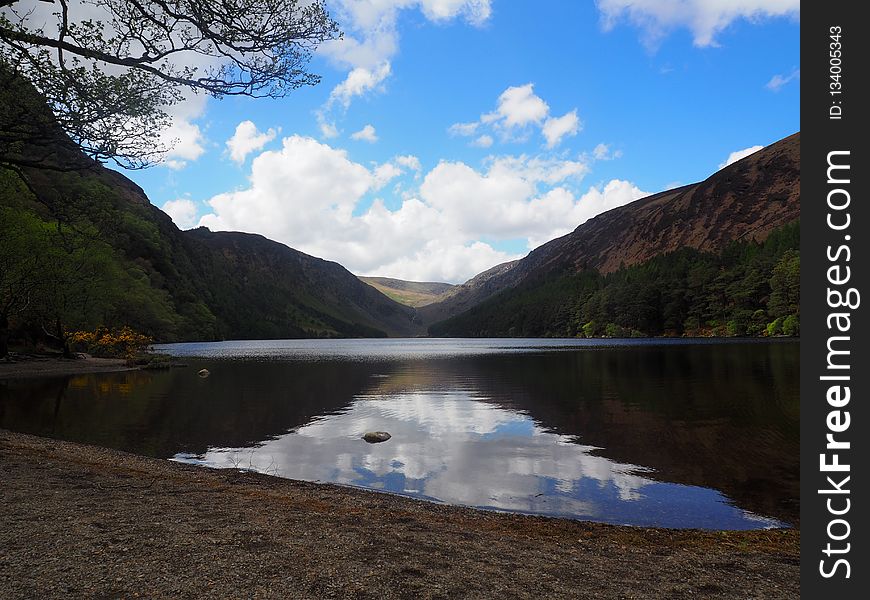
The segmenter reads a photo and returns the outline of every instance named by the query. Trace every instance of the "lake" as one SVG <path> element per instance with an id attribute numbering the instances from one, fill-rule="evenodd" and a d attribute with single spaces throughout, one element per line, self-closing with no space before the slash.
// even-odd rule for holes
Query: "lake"
<path id="1" fill-rule="evenodd" d="M 799 517 L 799 343 L 788 341 L 623 340 L 493 340 L 299 340 L 172 344 L 155 348 L 181 358 L 188 368 L 0 381 L 0 428 L 105 446 L 139 454 L 214 467 L 249 469 L 284 477 L 357 486 L 452 504 L 629 525 L 721 529 L 748 529 L 794 525 Z M 391 440 L 369 445 L 360 436 L 370 430 L 389 431 Z M 196 374 L 204 367 L 212 373 L 205 379 Z"/>

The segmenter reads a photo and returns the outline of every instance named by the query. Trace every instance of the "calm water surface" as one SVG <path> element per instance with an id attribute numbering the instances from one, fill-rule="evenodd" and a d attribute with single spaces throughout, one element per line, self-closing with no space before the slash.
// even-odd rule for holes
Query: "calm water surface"
<path id="1" fill-rule="evenodd" d="M 614 523 L 652 526 L 745 529 L 794 524 L 798 517 L 799 458 L 798 343 L 703 343 L 674 340 L 425 340 L 304 340 L 174 344 L 156 348 L 184 358 L 189 368 L 0 382 L 0 427 L 210 466 L 251 469 L 285 477 L 366 487 L 449 503 Z M 368 430 L 387 430 L 394 437 L 383 444 L 369 445 L 359 437 Z M 206 380 L 196 376 L 201 367 L 212 371 Z"/>

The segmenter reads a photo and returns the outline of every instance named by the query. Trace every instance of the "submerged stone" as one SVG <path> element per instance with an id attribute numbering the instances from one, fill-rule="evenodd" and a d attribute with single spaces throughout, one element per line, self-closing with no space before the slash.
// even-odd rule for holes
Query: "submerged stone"
<path id="1" fill-rule="evenodd" d="M 198 376 L 204 378 L 209 376 L 210 374 L 210 372 L 206 369 L 201 369 L 198 373 L 197 372 Z"/>
<path id="2" fill-rule="evenodd" d="M 379 431 L 373 431 L 371 432 L 367 432 L 362 436 L 365 441 L 369 443 L 379 443 L 384 442 L 390 439 L 392 435 L 387 432 Z"/>

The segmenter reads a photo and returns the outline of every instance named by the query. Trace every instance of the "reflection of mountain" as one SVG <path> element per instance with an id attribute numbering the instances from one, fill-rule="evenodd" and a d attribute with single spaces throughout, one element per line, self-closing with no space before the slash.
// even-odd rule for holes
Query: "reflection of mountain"
<path id="1" fill-rule="evenodd" d="M 577 436 L 578 442 L 601 448 L 600 453 L 612 460 L 651 467 L 653 479 L 713 487 L 724 492 L 740 507 L 793 522 L 799 521 L 799 427 L 798 344 L 760 344 L 724 346 L 687 346 L 660 352 L 637 349 L 611 349 L 533 357 L 522 360 L 508 356 L 476 361 L 473 372 L 480 382 L 479 393 L 497 402 L 528 413 L 549 431 Z M 459 362 L 455 377 L 465 378 L 467 369 Z"/>
<path id="2" fill-rule="evenodd" d="M 402 451 L 403 485 L 415 486 L 415 476 L 438 471 L 434 465 L 457 450 L 438 442 L 446 433 L 466 441 L 464 463 L 488 472 L 471 476 L 470 489 L 450 491 L 455 497 L 474 498 L 475 488 L 486 487 L 489 471 L 502 472 L 523 463 L 555 483 L 572 481 L 569 467 L 559 467 L 560 461 L 586 462 L 583 473 L 595 473 L 597 461 L 623 476 L 714 488 L 723 492 L 742 508 L 794 522 L 798 517 L 798 346 L 792 343 L 587 349 L 583 351 L 385 362 L 209 362 L 212 376 L 202 381 L 194 375 L 198 365 L 165 373 L 134 372 L 21 385 L 14 382 L 0 388 L 0 426 L 164 457 L 185 453 L 201 455 L 214 448 L 281 447 L 283 433 L 297 430 L 291 453 L 300 460 L 323 450 L 346 455 L 343 463 L 333 465 L 336 475 L 312 474 L 310 479 L 336 478 L 353 464 L 352 453 L 367 452 L 372 461 L 361 466 L 376 485 L 414 432 L 422 438 Z M 395 434 L 389 443 L 369 448 L 357 438 L 363 430 L 384 428 Z M 595 481 L 612 482 L 614 493 L 631 494 L 635 487 L 617 484 L 614 476 L 602 476 Z M 559 435 L 563 443 L 534 446 L 547 431 Z M 430 475 L 430 494 L 448 481 Z M 328 423 L 332 442 L 319 448 Z M 631 464 L 652 468 L 652 473 L 632 471 Z M 524 447 L 526 458 L 510 454 Z M 512 500 L 502 497 L 497 503 L 508 506 Z M 539 461 L 527 461 L 529 452 Z"/>
<path id="3" fill-rule="evenodd" d="M 237 447 L 255 444 L 303 425 L 320 415 L 344 409 L 375 374 L 383 372 L 384 366 L 361 363 L 244 363 L 222 362 L 208 365 L 213 374 L 205 380 L 196 377 L 197 366 L 165 372 L 140 371 L 8 383 L 0 387 L 0 426 L 30 433 L 95 444 L 161 458 L 169 458 L 180 452 L 203 453 L 210 447 Z"/>

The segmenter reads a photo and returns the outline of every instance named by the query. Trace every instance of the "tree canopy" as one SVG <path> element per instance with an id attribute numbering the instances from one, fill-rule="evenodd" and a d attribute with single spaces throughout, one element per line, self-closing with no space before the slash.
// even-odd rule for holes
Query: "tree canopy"
<path id="1" fill-rule="evenodd" d="M 320 77 L 307 69 L 312 52 L 320 43 L 342 35 L 320 0 L 0 0 L 0 64 L 4 81 L 19 76 L 30 82 L 46 100 L 58 124 L 89 157 L 102 162 L 112 160 L 126 168 L 140 168 L 158 161 L 167 149 L 160 141 L 160 132 L 170 123 L 166 109 L 191 93 L 205 93 L 218 98 L 226 96 L 281 97 L 300 87 L 318 83 Z M 14 164 L 3 150 L 16 142 L 7 125 L 15 125 L 14 113 L 0 122 L 0 158 Z M 15 98 L 1 98 L 7 104 Z"/>

